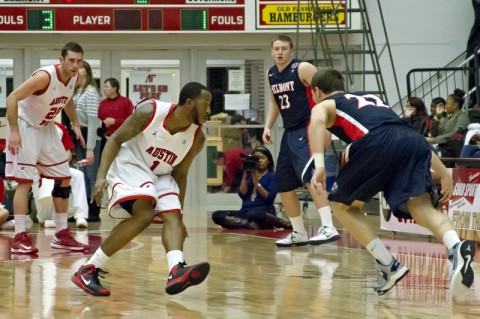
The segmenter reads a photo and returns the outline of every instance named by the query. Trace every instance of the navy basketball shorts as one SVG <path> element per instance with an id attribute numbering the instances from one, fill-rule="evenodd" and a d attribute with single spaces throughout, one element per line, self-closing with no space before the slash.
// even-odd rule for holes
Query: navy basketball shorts
<path id="1" fill-rule="evenodd" d="M 285 130 L 281 142 L 280 150 L 276 165 L 276 175 L 277 187 L 279 192 L 288 192 L 296 189 L 311 181 L 313 168 L 314 168 L 308 141 L 307 127 L 300 127 L 297 128 Z"/>
<path id="2" fill-rule="evenodd" d="M 434 185 L 430 172 L 431 156 L 431 147 L 424 137 L 408 126 L 392 125 L 387 125 L 374 130 L 350 145 L 349 154 L 346 164 L 340 171 L 329 195 L 329 200 L 342 203 L 349 206 L 356 200 L 367 202 L 376 194 L 383 191 L 387 203 L 395 216 L 403 218 L 411 218 L 410 214 L 405 211 L 406 203 L 410 198 L 419 196 L 431 190 Z"/>

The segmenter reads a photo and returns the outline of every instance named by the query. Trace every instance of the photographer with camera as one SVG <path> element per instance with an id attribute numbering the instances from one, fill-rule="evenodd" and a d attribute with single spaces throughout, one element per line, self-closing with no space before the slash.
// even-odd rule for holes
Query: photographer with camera
<path id="1" fill-rule="evenodd" d="M 243 173 L 238 193 L 242 201 L 242 208 L 238 211 L 217 211 L 212 214 L 213 221 L 224 228 L 235 229 L 256 229 L 291 228 L 291 223 L 280 218 L 275 215 L 274 201 L 277 194 L 277 190 L 274 171 L 274 161 L 271 153 L 265 146 L 261 146 L 254 149 L 252 154 L 243 154 L 239 155 L 243 158 Z"/>

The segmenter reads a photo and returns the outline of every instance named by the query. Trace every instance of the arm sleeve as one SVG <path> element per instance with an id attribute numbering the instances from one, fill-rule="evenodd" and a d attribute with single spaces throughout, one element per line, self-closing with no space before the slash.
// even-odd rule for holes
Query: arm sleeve
<path id="1" fill-rule="evenodd" d="M 87 94 L 86 98 L 87 104 L 86 110 L 87 116 L 88 125 L 87 148 L 90 149 L 94 149 L 96 144 L 97 138 L 97 130 L 101 123 L 100 119 L 98 117 L 98 112 L 100 101 L 100 97 L 98 94 L 96 89 L 92 87 L 84 94 Z"/>
<path id="2" fill-rule="evenodd" d="M 267 205 L 273 205 L 275 199 L 278 193 L 275 176 L 274 172 L 269 172 L 269 173 L 262 177 L 261 181 L 260 179 L 260 183 L 268 192 L 268 197 L 263 201 L 265 201 Z M 265 183 L 267 185 L 264 185 L 264 181 Z"/>
<path id="3" fill-rule="evenodd" d="M 447 142 L 451 137 L 451 136 L 457 132 L 459 128 L 463 129 L 467 128 L 469 124 L 469 120 L 467 115 L 466 114 L 462 112 L 455 118 L 453 123 L 448 123 L 448 121 L 445 125 L 445 131 L 447 132 L 436 137 L 436 140 L 438 144 L 443 144 Z"/>

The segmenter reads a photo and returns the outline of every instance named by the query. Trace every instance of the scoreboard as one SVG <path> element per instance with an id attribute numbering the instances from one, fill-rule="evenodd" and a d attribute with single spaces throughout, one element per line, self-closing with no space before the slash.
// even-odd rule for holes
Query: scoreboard
<path id="1" fill-rule="evenodd" d="M 84 31 L 93 32 L 115 32 L 164 31 L 168 32 L 185 31 L 245 31 L 245 0 L 105 0 L 101 1 L 91 0 L 25 0 L 0 0 L 0 32 L 80 32 Z"/>

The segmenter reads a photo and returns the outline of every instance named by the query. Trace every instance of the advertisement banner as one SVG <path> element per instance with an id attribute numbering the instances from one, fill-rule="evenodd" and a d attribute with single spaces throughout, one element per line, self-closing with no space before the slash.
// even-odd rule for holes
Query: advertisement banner
<path id="1" fill-rule="evenodd" d="M 308 29 L 317 24 L 329 28 L 334 28 L 338 27 L 345 28 L 347 24 L 346 1 L 317 1 L 314 6 L 311 1 L 271 1 L 259 0 L 257 3 L 257 29 L 290 29 L 299 27 Z"/>
<path id="2" fill-rule="evenodd" d="M 453 195 L 448 204 L 442 207 L 440 212 L 448 215 L 454 226 L 457 232 L 462 239 L 467 239 L 476 241 L 480 241 L 480 169 L 454 168 L 451 171 L 454 184 L 454 190 Z M 380 225 L 381 229 L 402 232 L 431 235 L 430 231 L 416 224 L 413 220 L 397 218 L 392 215 L 391 219 L 387 222 L 384 217 L 383 212 L 389 210 L 382 193 L 380 194 Z"/>
<path id="3" fill-rule="evenodd" d="M 452 170 L 452 177 L 454 181 L 454 189 L 453 196 L 450 203 L 448 214 L 461 238 L 478 241 L 480 240 L 480 169 L 456 168 Z"/>

